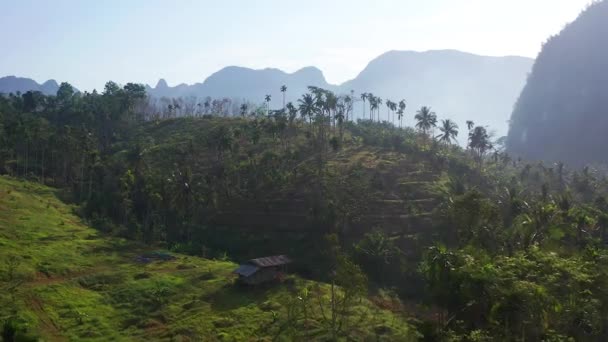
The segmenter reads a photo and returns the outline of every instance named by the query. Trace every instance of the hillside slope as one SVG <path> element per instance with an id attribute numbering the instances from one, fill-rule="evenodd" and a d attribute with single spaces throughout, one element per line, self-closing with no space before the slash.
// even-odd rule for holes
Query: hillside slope
<path id="1" fill-rule="evenodd" d="M 576 165 L 596 162 L 603 163 L 608 162 L 604 147 L 608 141 L 605 133 L 608 123 L 606 112 L 608 101 L 605 90 L 608 85 L 608 50 L 605 45 L 608 40 L 608 1 L 600 1 L 591 5 L 573 22 L 565 27 L 559 35 L 550 38 L 544 46 L 536 61 L 531 74 L 512 114 L 510 129 L 507 142 L 509 151 L 529 159 L 539 159 L 551 161 L 561 161 Z"/>
<path id="2" fill-rule="evenodd" d="M 14 316 L 20 325 L 29 327 L 30 333 L 38 334 L 48 341 L 87 340 L 95 341 L 158 340 L 204 341 L 266 339 L 281 334 L 280 322 L 290 301 L 301 288 L 308 287 L 324 296 L 327 286 L 297 279 L 285 284 L 256 289 L 243 289 L 234 286 L 231 272 L 236 265 L 232 262 L 211 260 L 153 251 L 130 242 L 114 238 L 108 238 L 83 224 L 72 212 L 72 208 L 58 200 L 54 190 L 37 184 L 0 177 L 0 257 L 2 264 L 0 302 L 0 321 Z M 374 327 L 382 326 L 385 340 L 406 340 L 413 339 L 406 323 L 365 301 L 356 308 L 361 318 L 368 317 L 354 331 L 360 336 L 375 336 Z M 308 323 L 311 329 L 311 340 L 322 335 L 321 323 L 313 311 Z"/>
<path id="3" fill-rule="evenodd" d="M 339 227 L 341 234 L 350 239 L 357 239 L 375 229 L 381 230 L 393 238 L 405 251 L 412 252 L 411 238 L 429 239 L 430 217 L 440 202 L 441 195 L 438 191 L 450 168 L 433 162 L 434 151 L 421 150 L 415 142 L 411 132 L 405 133 L 394 128 L 384 130 L 376 124 L 364 128 L 353 126 L 340 150 L 327 153 L 328 166 L 324 177 L 317 174 L 315 154 L 311 149 L 309 140 L 302 127 L 293 138 L 287 151 L 271 137 L 264 137 L 254 144 L 247 138 L 252 124 L 246 120 L 182 118 L 143 125 L 138 134 L 132 134 L 132 145 L 139 141 L 154 141 L 141 155 L 141 165 L 157 174 L 169 174 L 176 169 L 175 165 L 189 164 L 189 183 L 201 184 L 207 182 L 217 189 L 214 198 L 214 209 L 205 212 L 205 219 L 216 229 L 227 229 L 225 234 L 234 238 L 242 234 L 244 243 L 237 246 L 232 239 L 228 245 L 221 237 L 214 241 L 233 254 L 248 258 L 254 256 L 250 245 L 258 245 L 268 254 L 287 252 L 294 255 L 310 255 L 322 235 Z M 218 162 L 214 148 L 207 141 L 222 131 L 239 132 L 238 148 L 234 148 Z M 386 133 L 385 141 L 364 141 L 378 132 Z M 118 153 L 116 164 L 125 165 L 124 153 Z M 236 189 L 227 195 L 224 184 L 233 184 Z M 392 140 L 403 141 L 402 146 L 393 149 Z M 295 243 L 286 243 L 287 239 L 296 239 Z M 342 196 L 344 188 L 351 190 Z M 453 160 L 452 166 L 460 164 Z"/>

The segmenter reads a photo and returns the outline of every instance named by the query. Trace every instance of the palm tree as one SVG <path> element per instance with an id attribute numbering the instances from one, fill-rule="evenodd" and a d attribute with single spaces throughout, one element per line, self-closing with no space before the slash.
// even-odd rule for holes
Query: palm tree
<path id="1" fill-rule="evenodd" d="M 330 91 L 326 91 L 325 93 L 325 97 L 324 106 L 323 106 L 327 112 L 328 118 L 331 124 L 332 117 L 331 115 L 332 111 L 335 114 L 337 107 L 338 103 L 338 99 L 336 95 L 332 92 Z M 333 116 L 333 125 L 335 129 L 335 116 Z"/>
<path id="2" fill-rule="evenodd" d="M 393 124 L 395 124 L 395 112 L 397 109 L 397 103 L 390 101 L 390 106 L 389 107 L 393 114 L 392 121 Z M 387 105 L 388 107 L 388 104 Z"/>
<path id="3" fill-rule="evenodd" d="M 404 112 L 406 108 L 406 104 L 405 100 L 401 100 L 398 105 L 399 108 L 398 115 L 400 123 L 400 128 L 402 123 L 402 118 L 404 114 Z"/>
<path id="4" fill-rule="evenodd" d="M 416 112 L 415 118 L 418 122 L 416 123 L 416 127 L 421 130 L 424 136 L 426 137 L 429 130 L 436 127 L 437 120 L 436 113 L 432 111 L 430 107 L 424 106 Z"/>
<path id="5" fill-rule="evenodd" d="M 346 95 L 343 100 L 343 102 L 346 108 L 345 109 L 345 115 L 346 113 L 345 120 L 348 121 L 349 119 L 349 113 L 351 112 L 352 108 L 352 96 L 350 95 Z"/>
<path id="6" fill-rule="evenodd" d="M 314 99 L 312 94 L 307 93 L 303 95 L 301 99 L 298 100 L 299 105 L 298 106 L 299 111 L 302 118 L 308 118 L 311 124 L 312 122 L 312 117 L 316 110 L 315 103 L 315 99 Z"/>
<path id="7" fill-rule="evenodd" d="M 362 93 L 360 96 L 363 103 L 363 117 L 365 117 L 365 109 L 366 105 L 365 103 L 368 97 L 368 94 L 366 93 Z"/>
<path id="8" fill-rule="evenodd" d="M 285 99 L 287 88 L 287 86 L 286 85 L 282 85 L 280 89 L 281 93 L 282 91 L 283 101 L 283 109 L 285 109 Z"/>
<path id="9" fill-rule="evenodd" d="M 397 112 L 397 114 L 399 122 L 399 126 L 401 129 L 402 120 L 403 114 L 404 116 L 404 112 L 400 107 Z"/>
<path id="10" fill-rule="evenodd" d="M 269 104 L 271 100 L 271 95 L 267 94 L 265 97 L 266 106 L 267 112 L 267 116 L 269 116 Z"/>
<path id="11" fill-rule="evenodd" d="M 442 125 L 439 129 L 443 133 L 438 136 L 439 140 L 443 142 L 447 145 L 451 144 L 452 140 L 455 140 L 458 135 L 458 125 L 450 119 L 445 119 L 447 120 L 442 120 Z"/>
<path id="12" fill-rule="evenodd" d="M 467 128 L 470 132 L 471 130 L 474 126 L 474 122 L 470 120 L 467 120 L 466 122 Z"/>
<path id="13" fill-rule="evenodd" d="M 490 141 L 490 137 L 485 127 L 481 126 L 478 126 L 469 132 L 469 148 L 475 153 L 475 157 L 480 165 L 481 166 L 485 152 L 486 152 L 492 148 L 492 145 Z"/>
<path id="14" fill-rule="evenodd" d="M 296 107 L 294 106 L 292 102 L 290 102 L 286 104 L 286 108 L 289 115 L 289 119 L 292 123 L 295 119 L 298 111 Z"/>
<path id="15" fill-rule="evenodd" d="M 387 99 L 385 103 L 386 104 L 387 112 L 387 122 L 388 122 L 392 121 L 390 119 L 391 116 L 390 116 L 392 108 L 393 101 Z"/>
<path id="16" fill-rule="evenodd" d="M 369 93 L 368 92 L 367 97 L 369 103 L 370 111 L 370 120 L 373 121 L 373 110 L 375 106 L 375 103 L 377 98 L 372 94 L 374 93 Z"/>
<path id="17" fill-rule="evenodd" d="M 343 100 L 341 102 L 337 104 L 335 113 L 334 117 L 337 122 L 337 124 L 339 127 L 339 132 L 340 140 L 342 140 L 343 136 L 343 123 L 345 118 L 346 108 L 346 104 Z M 335 125 L 334 128 L 335 130 Z"/>
<path id="18" fill-rule="evenodd" d="M 248 105 L 245 103 L 243 103 L 240 107 L 240 114 L 243 118 L 246 114 L 248 109 Z"/>
<path id="19" fill-rule="evenodd" d="M 370 120 L 373 121 L 374 121 L 374 116 L 375 110 L 377 106 L 377 101 L 375 96 L 371 95 L 368 100 L 369 104 L 370 116 Z"/>
<path id="20" fill-rule="evenodd" d="M 377 113 L 378 122 L 380 122 L 380 107 L 383 103 L 383 102 L 382 98 L 378 97 L 376 99 L 376 104 L 375 108 Z"/>

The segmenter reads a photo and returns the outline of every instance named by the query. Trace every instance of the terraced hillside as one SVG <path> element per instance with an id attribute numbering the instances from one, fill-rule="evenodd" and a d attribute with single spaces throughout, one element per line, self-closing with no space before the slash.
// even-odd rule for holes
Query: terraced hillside
<path id="1" fill-rule="evenodd" d="M 410 241 L 431 230 L 430 217 L 441 201 L 440 187 L 447 177 L 448 167 L 433 160 L 437 151 L 421 150 L 422 144 L 415 142 L 404 143 L 407 148 L 398 148 L 379 142 L 371 143 L 365 142 L 365 132 L 347 130 L 341 149 L 327 151 L 325 166 L 321 176 L 316 167 L 318 155 L 310 146 L 309 132 L 300 128 L 287 138 L 272 139 L 270 133 L 254 143 L 250 135 L 252 123 L 248 121 L 213 119 L 181 119 L 147 124 L 135 138 L 148 144 L 142 155 L 142 164 L 155 173 L 163 172 L 157 178 L 180 171 L 180 165 L 189 165 L 190 181 L 205 184 L 205 193 L 214 192 L 213 198 L 201 199 L 212 209 L 204 212 L 205 221 L 215 229 L 226 229 L 226 234 L 244 234 L 257 239 L 296 236 L 307 234 L 321 234 L 336 230 L 349 238 L 356 239 L 373 229 L 380 229 L 409 247 Z M 222 132 L 231 132 L 234 136 L 234 146 L 219 156 L 216 145 L 208 142 Z M 373 126 L 373 135 L 394 134 L 401 139 L 416 139 L 416 135 L 409 131 L 396 130 L 390 127 Z M 236 253 L 235 246 L 231 244 L 230 253 Z M 291 252 L 280 249 L 268 252 Z M 130 153 L 117 153 L 117 158 Z M 122 166 L 128 162 L 120 158 Z"/>
<path id="2" fill-rule="evenodd" d="M 381 230 L 394 239 L 395 243 L 405 251 L 413 252 L 414 242 L 423 239 L 429 239 L 432 226 L 431 216 L 441 200 L 438 188 L 444 175 L 442 171 L 432 167 L 427 160 L 411 155 L 378 148 L 362 147 L 350 147 L 331 156 L 329 167 L 338 177 L 348 177 L 355 172 L 362 173 L 367 182 L 356 189 L 350 189 L 348 184 L 344 188 L 344 197 L 350 196 L 350 190 L 355 197 L 365 193 L 365 198 L 359 198 L 360 203 L 353 204 L 355 200 L 351 198 L 334 200 L 354 205 L 349 217 L 339 224 L 343 238 L 355 241 L 365 234 L 377 229 Z M 299 183 L 290 188 L 255 199 L 238 201 L 227 206 L 214 218 L 214 224 L 232 231 L 256 232 L 260 234 L 285 236 L 304 232 L 308 234 L 322 233 L 328 229 L 322 222 L 318 222 L 313 213 L 319 205 L 319 200 L 315 195 L 315 184 L 301 178 Z"/>
<path id="3" fill-rule="evenodd" d="M 52 188 L 0 176 L 0 322 L 9 320 L 27 331 L 19 334 L 39 335 L 46 341 L 116 341 L 161 340 L 184 341 L 269 341 L 275 339 L 290 339 L 286 328 L 289 315 L 287 308 L 293 308 L 293 300 L 305 287 L 322 301 L 327 299 L 327 285 L 293 278 L 284 283 L 257 289 L 245 289 L 235 286 L 232 271 L 237 264 L 227 261 L 211 260 L 159 251 L 120 239 L 107 237 L 88 227 L 73 212 L 73 208 L 60 201 Z M 365 300 L 348 315 L 352 328 L 350 332 L 353 339 L 373 338 L 379 340 L 413 340 L 416 336 L 403 319 Z M 307 340 L 321 339 L 325 333 L 323 316 L 316 310 L 312 310 L 306 323 Z"/>
<path id="4" fill-rule="evenodd" d="M 329 168 L 337 174 L 347 175 L 356 169 L 362 171 L 374 183 L 367 195 L 367 202 L 356 222 L 352 222 L 351 230 L 364 230 L 373 227 L 378 227 L 395 234 L 410 232 L 420 228 L 420 219 L 428 215 L 437 203 L 437 195 L 434 191 L 434 186 L 441 176 L 440 172 L 433 170 L 423 161 L 419 161 L 408 155 L 376 148 L 355 147 L 345 149 L 331 156 Z M 284 230 L 314 229 L 314 222 L 311 218 L 310 209 L 315 203 L 312 197 L 313 185 L 300 178 L 300 183 L 279 193 L 273 193 L 257 199 L 232 203 L 216 219 L 216 223 L 220 225 L 241 226 L 245 228 L 270 228 L 269 225 Z"/>

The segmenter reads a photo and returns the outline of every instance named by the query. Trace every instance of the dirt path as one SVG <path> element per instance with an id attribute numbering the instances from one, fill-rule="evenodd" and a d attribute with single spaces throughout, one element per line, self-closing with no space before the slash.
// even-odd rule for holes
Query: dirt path
<path id="1" fill-rule="evenodd" d="M 38 296 L 34 295 L 30 295 L 27 299 L 28 306 L 35 313 L 39 320 L 40 324 L 39 328 L 45 337 L 50 341 L 67 341 L 67 339 L 62 336 L 60 328 L 48 314 L 44 308 L 44 304 Z"/>
<path id="2" fill-rule="evenodd" d="M 39 273 L 35 279 L 24 284 L 26 286 L 31 287 L 44 286 L 62 283 L 74 280 L 81 277 L 86 276 L 94 275 L 105 272 L 109 270 L 108 268 L 97 268 L 71 273 L 65 276 L 53 276 L 49 277 L 41 273 Z"/>

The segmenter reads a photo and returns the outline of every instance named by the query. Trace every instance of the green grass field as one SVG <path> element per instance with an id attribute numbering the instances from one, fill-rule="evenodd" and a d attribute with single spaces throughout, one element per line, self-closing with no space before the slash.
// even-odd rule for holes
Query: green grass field
<path id="1" fill-rule="evenodd" d="M 236 267 L 234 263 L 173 254 L 173 260 L 143 263 L 137 258 L 156 249 L 120 239 L 104 236 L 86 225 L 73 213 L 73 208 L 57 199 L 55 190 L 33 183 L 0 177 L 0 323 L 10 318 L 26 328 L 29 333 L 46 341 L 157 341 L 255 341 L 292 340 L 296 336 L 282 333 L 290 305 L 303 287 L 310 288 L 326 299 L 328 286 L 292 277 L 288 282 L 252 289 L 235 285 L 232 270 Z M 378 308 L 370 302 L 362 301 L 349 316 L 351 335 L 356 340 L 415 340 L 415 335 L 403 317 Z M 301 340 L 325 340 L 321 311 L 312 311 L 305 327 L 311 332 Z"/>

